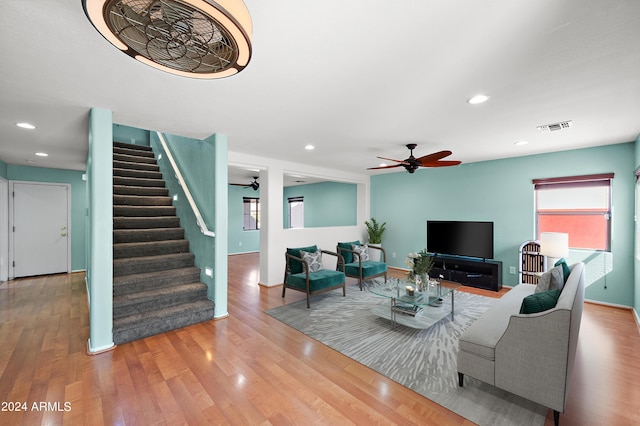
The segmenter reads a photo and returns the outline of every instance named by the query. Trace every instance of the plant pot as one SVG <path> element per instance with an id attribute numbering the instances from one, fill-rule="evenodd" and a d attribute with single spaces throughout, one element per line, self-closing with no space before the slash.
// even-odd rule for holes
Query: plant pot
<path id="1" fill-rule="evenodd" d="M 381 260 L 381 256 L 382 252 L 376 249 L 372 249 L 368 251 L 369 253 L 369 259 L 372 261 L 380 262 Z M 381 247 L 381 244 L 373 244 L 369 243 L 368 246 L 371 247 L 371 246 L 376 247 Z"/>

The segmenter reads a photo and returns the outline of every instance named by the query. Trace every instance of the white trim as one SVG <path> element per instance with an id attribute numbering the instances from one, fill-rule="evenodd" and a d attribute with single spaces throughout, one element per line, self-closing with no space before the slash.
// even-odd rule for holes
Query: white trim
<path id="1" fill-rule="evenodd" d="M 17 180 L 9 180 L 9 194 L 13 194 L 15 184 L 43 185 L 48 186 L 61 186 L 66 187 L 67 193 L 67 273 L 71 273 L 71 256 L 72 234 L 71 209 L 72 204 L 71 200 L 72 192 L 71 184 L 67 183 L 46 182 Z M 9 279 L 14 279 L 15 275 L 14 267 L 12 266 L 14 261 L 14 233 L 9 231 Z M 8 196 L 9 200 L 9 230 L 14 226 L 14 196 Z"/>
<path id="2" fill-rule="evenodd" d="M 179 169 L 169 149 L 163 136 L 160 132 L 156 132 L 160 142 L 174 171 L 177 179 L 182 188 L 195 216 L 201 231 L 204 235 L 211 237 L 215 237 L 215 233 L 209 230 L 201 215 L 199 210 Z"/>
<path id="3" fill-rule="evenodd" d="M 112 343 L 98 347 L 93 348 L 91 344 L 91 340 L 89 337 L 88 342 L 88 353 L 91 354 L 98 354 L 109 350 L 115 347 L 115 344 Z"/>
<path id="4" fill-rule="evenodd" d="M 8 181 L 0 176 L 0 281 L 7 281 L 9 273 L 9 221 L 8 217 L 9 213 L 9 198 Z"/>
<path id="5" fill-rule="evenodd" d="M 637 327 L 638 327 L 640 333 L 640 317 L 637 310 L 634 308 L 632 308 L 632 311 L 634 315 L 636 322 Z"/>
<path id="6" fill-rule="evenodd" d="M 633 309 L 633 307 L 631 306 L 606 302 L 599 301 L 585 298 L 585 302 L 611 307 L 626 309 Z"/>

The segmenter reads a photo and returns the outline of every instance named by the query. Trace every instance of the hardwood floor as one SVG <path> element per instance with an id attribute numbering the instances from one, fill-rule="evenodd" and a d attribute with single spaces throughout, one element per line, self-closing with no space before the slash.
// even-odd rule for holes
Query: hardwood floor
<path id="1" fill-rule="evenodd" d="M 14 280 L 0 285 L 0 424 L 138 425 L 219 424 L 269 425 L 314 424 L 367 424 L 468 425 L 472 423 L 264 314 L 263 310 L 304 298 L 301 292 L 288 291 L 285 300 L 281 298 L 282 287 L 268 288 L 258 286 L 258 258 L 256 254 L 229 256 L 229 318 L 199 324 L 119 346 L 115 350 L 92 356 L 85 353 L 89 333 L 87 299 L 83 274 L 68 274 Z M 561 425 L 640 425 L 640 336 L 631 311 L 586 303 L 579 342 L 579 347 L 566 412 L 560 418 Z M 496 297 L 496 293 L 471 288 L 475 292 Z M 549 412 L 546 424 L 554 424 Z"/>

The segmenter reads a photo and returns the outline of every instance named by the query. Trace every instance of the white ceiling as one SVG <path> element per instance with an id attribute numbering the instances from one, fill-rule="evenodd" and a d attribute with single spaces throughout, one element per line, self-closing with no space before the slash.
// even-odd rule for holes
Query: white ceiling
<path id="1" fill-rule="evenodd" d="M 98 34 L 86 18 L 80 0 L 3 0 L 0 4 L 0 160 L 12 164 L 80 170 L 84 169 L 87 153 L 88 109 L 94 107 L 110 109 L 115 123 L 197 138 L 220 132 L 228 136 L 229 150 L 359 173 L 380 163 L 376 156 L 407 158 L 406 143 L 417 143 L 416 157 L 447 148 L 454 152 L 450 158 L 470 162 L 633 141 L 640 131 L 640 0 L 448 0 L 409 0 L 393 2 L 374 0 L 329 0 L 312 2 L 295 0 L 245 0 L 253 20 L 253 57 L 248 67 L 235 77 L 205 81 L 174 76 L 141 64 L 118 51 Z M 542 135 L 535 126 L 572 119 L 572 128 Z M 485 105 L 469 105 L 465 100 L 480 91 L 492 97 Z M 37 130 L 27 131 L 14 126 L 23 120 L 36 124 Z M 48 152 L 49 158 L 33 157 L 36 151 Z M 316 145 L 315 151 L 305 151 L 306 143 Z M 528 145 L 516 146 L 514 142 L 527 139 Z"/>

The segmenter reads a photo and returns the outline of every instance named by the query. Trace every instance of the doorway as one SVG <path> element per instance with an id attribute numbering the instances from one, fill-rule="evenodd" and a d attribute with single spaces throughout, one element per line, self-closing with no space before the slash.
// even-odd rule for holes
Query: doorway
<path id="1" fill-rule="evenodd" d="M 10 278 L 70 272 L 70 184 L 10 181 L 10 188 L 11 193 L 10 202 Z"/>

